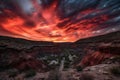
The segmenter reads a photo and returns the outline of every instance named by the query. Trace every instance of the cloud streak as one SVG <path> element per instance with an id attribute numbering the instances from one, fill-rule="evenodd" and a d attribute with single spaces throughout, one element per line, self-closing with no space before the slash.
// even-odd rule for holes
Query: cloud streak
<path id="1" fill-rule="evenodd" d="M 6 36 L 17 37 L 33 40 L 41 41 L 45 41 L 64 42 L 72 42 L 82 38 L 93 36 L 97 34 L 98 35 L 103 34 L 109 32 L 115 31 L 116 29 L 119 30 L 120 20 L 120 0 L 8 0 L 10 1 L 5 0 L 1 0 L 0 3 L 0 35 Z M 99 30 L 99 34 L 97 33 Z"/>

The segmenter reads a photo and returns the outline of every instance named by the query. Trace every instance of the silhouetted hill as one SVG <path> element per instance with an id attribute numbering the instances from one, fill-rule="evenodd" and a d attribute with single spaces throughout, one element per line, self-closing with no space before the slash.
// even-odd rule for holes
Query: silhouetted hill
<path id="1" fill-rule="evenodd" d="M 75 43 L 79 44 L 77 43 L 93 43 L 106 42 L 120 42 L 120 31 L 116 31 L 118 32 L 114 32 L 103 35 L 92 37 L 87 38 L 83 39 L 81 39 L 75 42 Z"/>
<path id="2" fill-rule="evenodd" d="M 62 45 L 60 46 L 64 45 L 65 46 L 67 44 L 71 44 L 69 42 L 63 43 L 65 42 L 61 43 L 57 43 L 45 41 L 35 41 L 18 38 L 14 38 L 5 36 L 0 36 L 0 46 L 5 46 L 11 48 L 20 49 L 27 48 L 28 49 L 35 46 L 41 46 L 39 47 L 49 46 Z"/>
<path id="3" fill-rule="evenodd" d="M 34 46 L 43 46 L 41 47 L 46 46 L 56 46 L 54 45 L 61 46 L 65 46 L 63 47 L 68 46 L 69 46 L 69 44 L 72 44 L 70 45 L 74 44 L 74 43 L 68 43 L 70 42 L 62 43 L 58 43 L 43 41 L 35 41 L 27 40 L 19 38 L 13 38 L 4 36 L 0 36 L 0 46 L 6 46 L 19 49 L 24 48 L 30 48 Z M 114 32 L 103 35 L 92 37 L 87 38 L 83 39 L 81 39 L 75 42 L 75 43 L 75 45 L 80 44 L 93 43 L 108 42 L 106 43 L 111 42 L 120 42 L 120 31 L 116 31 L 118 32 Z"/>

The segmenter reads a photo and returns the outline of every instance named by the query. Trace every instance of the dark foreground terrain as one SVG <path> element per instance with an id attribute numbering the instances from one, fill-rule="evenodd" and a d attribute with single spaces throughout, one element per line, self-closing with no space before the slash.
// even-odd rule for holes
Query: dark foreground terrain
<path id="1" fill-rule="evenodd" d="M 85 39 L 78 40 L 77 42 L 73 43 L 63 43 L 43 42 L 38 42 L 21 39 L 6 37 L 1 36 L 0 39 L 0 80 L 120 80 L 120 32 L 118 31 L 119 32 L 115 32 L 104 35 L 93 37 L 92 37 Z"/>

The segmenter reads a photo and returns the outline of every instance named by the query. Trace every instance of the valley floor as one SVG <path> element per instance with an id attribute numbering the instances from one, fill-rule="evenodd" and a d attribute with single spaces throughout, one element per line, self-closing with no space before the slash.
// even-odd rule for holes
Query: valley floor
<path id="1" fill-rule="evenodd" d="M 15 69 L 7 70 L 3 72 L 0 72 L 0 80 L 120 80 L 120 57 L 118 56 L 116 57 L 112 57 L 106 60 L 101 64 L 92 66 L 86 67 L 82 69 L 80 69 L 70 68 L 61 70 L 59 69 L 51 70 L 48 72 L 41 73 L 37 71 L 36 72 L 32 71 L 27 71 L 20 73 Z"/>

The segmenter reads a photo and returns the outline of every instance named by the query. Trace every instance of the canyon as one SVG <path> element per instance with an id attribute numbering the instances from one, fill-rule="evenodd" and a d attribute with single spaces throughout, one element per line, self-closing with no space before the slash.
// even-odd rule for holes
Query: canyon
<path id="1" fill-rule="evenodd" d="M 0 77 L 4 78 L 3 79 L 7 77 L 7 78 L 11 77 L 5 73 L 7 70 L 7 73 L 9 69 L 14 69 L 18 71 L 16 74 L 21 74 L 18 72 L 20 72 L 24 73 L 24 71 L 31 70 L 31 69 L 34 70 L 39 73 L 45 73 L 44 75 L 45 78 L 45 74 L 47 75 L 49 71 L 49 73 L 55 73 L 56 69 L 60 67 L 61 65 L 62 60 L 64 60 L 64 63 L 63 72 L 58 73 L 62 75 L 66 73 L 64 70 L 75 69 L 78 67 L 80 67 L 86 69 L 86 67 L 89 67 L 97 65 L 102 65 L 105 60 L 112 58 L 110 57 L 120 56 L 120 39 L 119 34 L 120 36 L 120 31 L 116 31 L 118 32 L 114 32 L 103 35 L 88 38 L 77 40 L 79 41 L 73 42 L 68 42 L 58 43 L 42 41 L 41 42 L 37 41 L 32 41 L 18 38 L 14 38 L 2 36 L 0 36 Z M 39 80 L 45 80 L 41 78 L 41 79 L 37 79 Z M 4 73 L 6 76 L 1 75 Z M 60 79 L 63 80 L 69 80 L 67 79 Z M 116 78 L 112 80 L 117 80 Z M 120 66 L 119 64 L 116 65 Z M 58 74 L 57 72 L 55 75 Z M 120 62 L 118 61 L 117 61 L 118 63 Z M 112 63 L 111 63 L 112 65 L 114 64 Z M 7 80 L 6 78 L 5 80 Z M 25 80 L 27 80 L 26 78 Z M 31 80 L 33 80 L 32 78 Z M 51 80 L 53 80 L 52 78 Z"/>

